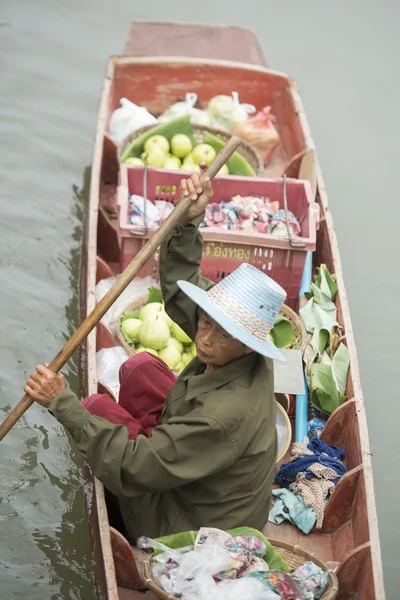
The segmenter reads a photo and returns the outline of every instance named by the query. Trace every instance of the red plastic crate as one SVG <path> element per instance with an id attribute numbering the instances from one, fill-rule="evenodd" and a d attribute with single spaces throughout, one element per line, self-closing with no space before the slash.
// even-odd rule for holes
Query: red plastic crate
<path id="1" fill-rule="evenodd" d="M 287 206 L 297 217 L 301 226 L 301 237 L 294 238 L 295 244 L 302 244 L 304 247 L 292 247 L 288 238 L 278 238 L 268 234 L 251 233 L 236 231 L 226 231 L 214 228 L 200 228 L 204 241 L 203 256 L 201 266 L 202 274 L 217 283 L 244 262 L 250 263 L 277 281 L 287 292 L 287 304 L 293 308 L 297 301 L 307 250 L 315 251 L 316 239 L 316 231 L 319 225 L 319 207 L 313 200 L 309 181 L 287 179 Z M 133 193 L 144 196 L 143 184 L 144 168 L 121 165 L 118 198 L 118 208 L 119 212 L 118 227 L 121 245 L 121 269 L 123 271 L 151 236 L 155 229 L 149 229 L 146 235 L 135 235 L 135 233 L 143 234 L 145 230 L 134 229 L 128 220 L 128 212 L 129 198 Z M 214 193 L 212 202 L 229 201 L 234 195 L 265 197 L 280 202 L 280 208 L 284 208 L 283 199 L 283 179 L 248 178 L 232 176 L 215 177 L 213 184 Z M 182 177 L 189 176 L 179 171 L 148 168 L 146 189 L 147 199 L 173 201 L 179 198 L 179 184 Z M 139 277 L 150 275 L 158 279 L 159 252 L 157 252 L 141 271 Z"/>

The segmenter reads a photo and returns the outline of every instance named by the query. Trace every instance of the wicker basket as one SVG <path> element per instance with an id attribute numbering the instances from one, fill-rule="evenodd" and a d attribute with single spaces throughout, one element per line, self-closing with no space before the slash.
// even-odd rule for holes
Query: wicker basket
<path id="1" fill-rule="evenodd" d="M 269 542 L 285 561 L 291 571 L 309 561 L 313 562 L 329 575 L 328 583 L 324 593 L 321 597 L 321 600 L 333 600 L 337 597 L 338 591 L 338 581 L 336 576 L 329 566 L 315 555 L 304 550 L 299 547 L 277 539 L 268 538 Z M 144 579 L 146 587 L 153 592 L 156 596 L 162 600 L 176 600 L 176 597 L 166 592 L 156 584 L 152 577 L 151 559 L 144 562 Z"/>
<path id="2" fill-rule="evenodd" d="M 300 349 L 303 356 L 304 352 L 307 345 L 307 337 L 305 328 L 302 320 L 300 316 L 293 310 L 285 304 L 284 304 L 281 309 L 280 313 L 289 320 L 293 328 L 295 337 L 294 348 Z"/>
<path id="3" fill-rule="evenodd" d="M 131 348 L 125 340 L 120 330 L 119 323 L 119 317 L 117 321 L 116 331 L 116 335 L 119 343 L 125 350 L 129 357 L 135 355 L 135 351 Z M 134 302 L 127 306 L 124 312 L 129 310 L 133 311 L 138 310 L 147 303 L 148 299 L 148 294 L 143 297 L 138 299 Z"/>
<path id="4" fill-rule="evenodd" d="M 237 152 L 248 162 L 255 172 L 256 176 L 264 176 L 264 163 L 259 153 L 251 146 L 243 140 L 239 147 L 237 148 Z M 205 133 L 209 132 L 220 139 L 226 144 L 233 135 L 221 130 L 207 126 L 192 124 L 194 138 L 197 144 L 202 143 Z M 121 162 L 121 157 L 127 146 L 145 132 L 154 127 L 154 125 L 149 125 L 136 130 L 130 134 L 122 141 L 118 147 L 118 158 Z"/>
<path id="5" fill-rule="evenodd" d="M 306 345 L 306 332 L 301 318 L 290 308 L 284 304 L 281 309 L 281 314 L 288 319 L 291 323 L 294 331 L 295 339 L 294 347 L 300 349 L 303 355 Z M 118 325 L 116 329 L 116 334 L 120 345 L 122 346 L 129 356 L 133 356 L 135 352 L 128 344 L 125 340 Z M 128 306 L 125 310 L 138 310 L 147 302 L 148 296 L 143 297 Z"/>

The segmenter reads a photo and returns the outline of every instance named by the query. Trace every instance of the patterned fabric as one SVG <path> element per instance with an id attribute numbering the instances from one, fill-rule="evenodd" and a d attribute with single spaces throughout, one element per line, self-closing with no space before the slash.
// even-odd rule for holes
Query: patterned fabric
<path id="1" fill-rule="evenodd" d="M 282 465 L 276 477 L 276 482 L 283 488 L 289 488 L 294 492 L 302 497 L 306 507 L 310 507 L 315 511 L 317 518 L 316 525 L 317 529 L 321 528 L 323 523 L 325 504 L 332 490 L 342 476 L 347 472 L 342 460 L 345 456 L 342 448 L 331 446 L 317 438 L 310 441 L 308 445 L 296 442 L 292 446 L 290 463 Z"/>
<path id="2" fill-rule="evenodd" d="M 291 489 L 296 493 L 302 496 L 305 506 L 311 507 L 315 512 L 317 516 L 316 526 L 318 530 L 322 527 L 324 516 L 325 500 L 330 493 L 331 489 L 335 487 L 333 481 L 322 480 L 316 479 L 308 480 L 304 477 L 299 476 L 299 478 L 295 483 L 291 485 Z"/>
<path id="3" fill-rule="evenodd" d="M 305 589 L 313 594 L 313 597 L 317 599 L 321 597 L 325 590 L 328 583 L 329 575 L 311 561 L 310 561 L 293 570 L 293 574 L 302 584 Z"/>

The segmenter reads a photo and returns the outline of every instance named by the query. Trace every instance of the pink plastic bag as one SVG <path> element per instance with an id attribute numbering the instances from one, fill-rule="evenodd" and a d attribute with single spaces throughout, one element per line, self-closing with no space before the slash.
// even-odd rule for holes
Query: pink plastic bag
<path id="1" fill-rule="evenodd" d="M 275 118 L 270 112 L 272 107 L 264 107 L 264 108 L 254 116 L 250 117 L 246 120 L 237 124 L 233 129 L 231 133 L 242 138 L 258 151 L 266 164 L 269 159 L 274 148 L 278 145 L 280 140 L 279 135 L 274 126 Z"/>

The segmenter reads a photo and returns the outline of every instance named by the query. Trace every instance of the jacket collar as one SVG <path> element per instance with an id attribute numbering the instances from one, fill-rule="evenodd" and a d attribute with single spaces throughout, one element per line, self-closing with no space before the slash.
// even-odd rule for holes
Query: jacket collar
<path id="1" fill-rule="evenodd" d="M 190 400 L 202 394 L 212 391 L 225 385 L 231 381 L 250 371 L 254 365 L 258 356 L 254 351 L 211 372 L 197 374 L 203 364 L 200 360 L 196 358 L 190 371 L 182 377 L 183 381 L 187 382 L 187 390 L 185 400 Z"/>

